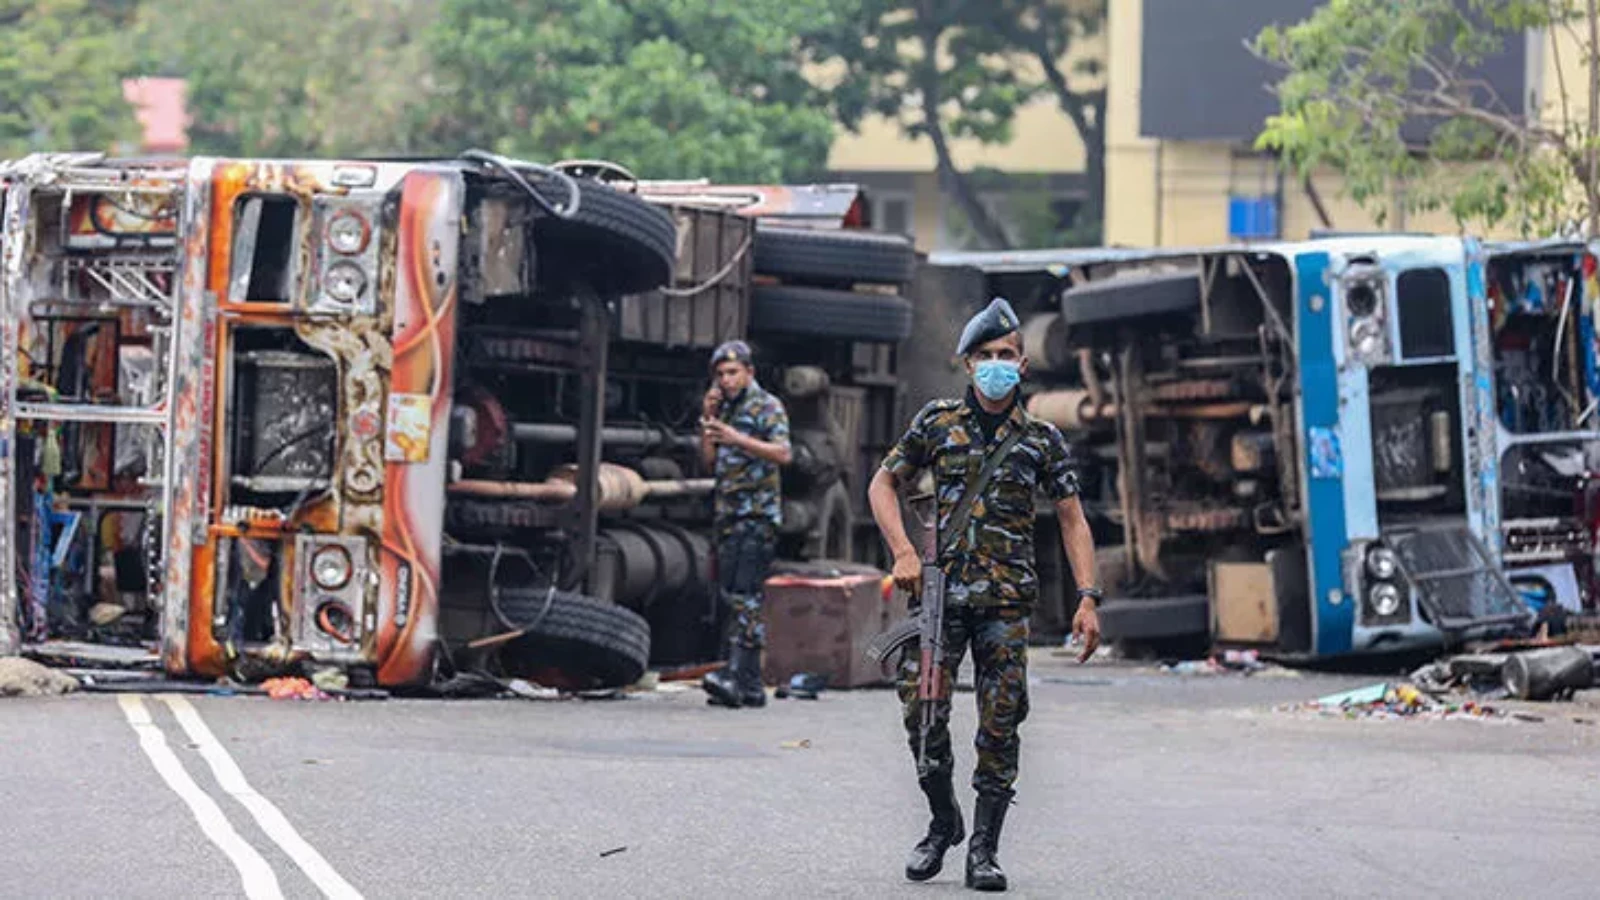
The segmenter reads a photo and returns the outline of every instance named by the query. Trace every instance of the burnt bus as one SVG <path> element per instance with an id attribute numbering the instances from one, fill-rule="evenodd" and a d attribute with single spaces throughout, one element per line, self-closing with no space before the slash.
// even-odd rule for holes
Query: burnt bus
<path id="1" fill-rule="evenodd" d="M 605 166 L 544 166 L 473 152 L 459 158 L 416 161 L 116 160 L 94 155 L 38 155 L 0 165 L 5 190 L 0 245 L 0 500 L 13 513 L 0 535 L 0 652 L 78 664 L 158 667 L 173 675 L 247 678 L 333 665 L 359 684 L 418 687 L 470 666 L 576 687 L 630 683 L 650 664 L 653 631 L 675 662 L 717 652 L 707 478 L 694 461 L 694 414 L 707 382 L 705 351 L 724 338 L 749 336 L 764 348 L 762 377 L 792 398 L 815 446 L 790 492 L 789 556 L 853 555 L 848 459 L 859 433 L 842 427 L 875 377 L 892 383 L 892 348 L 910 319 L 894 278 L 912 257 L 905 242 L 864 234 L 859 191 L 846 187 L 725 189 L 703 184 L 640 183 Z M 859 294 L 877 331 L 821 331 L 797 312 L 806 301 L 840 304 Z M 768 285 L 755 285 L 763 254 L 776 255 Z"/>

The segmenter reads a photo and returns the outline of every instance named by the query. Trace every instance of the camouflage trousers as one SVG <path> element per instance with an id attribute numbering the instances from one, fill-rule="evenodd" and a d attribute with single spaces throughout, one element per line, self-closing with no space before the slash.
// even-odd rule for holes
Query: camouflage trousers
<path id="1" fill-rule="evenodd" d="M 740 520 L 720 528 L 716 554 L 717 578 L 722 599 L 730 614 L 731 641 L 743 647 L 757 649 L 765 647 L 765 625 L 762 610 L 762 589 L 776 551 L 776 531 L 770 523 L 760 520 Z"/>
<path id="2" fill-rule="evenodd" d="M 979 721 L 975 742 L 977 762 L 971 785 L 980 793 L 1009 793 L 1017 777 L 1020 742 L 1018 729 L 1029 713 L 1026 670 L 1029 627 L 1027 613 L 1016 609 L 984 609 L 952 605 L 945 612 L 945 656 L 942 677 L 946 699 L 936 703 L 934 722 L 929 734 L 926 764 L 918 776 L 952 774 L 954 762 L 949 725 L 952 695 L 958 669 L 970 644 L 976 674 L 975 687 Z M 916 697 L 921 655 L 915 641 L 904 651 L 898 672 L 897 688 L 913 758 L 919 751 L 921 701 Z"/>

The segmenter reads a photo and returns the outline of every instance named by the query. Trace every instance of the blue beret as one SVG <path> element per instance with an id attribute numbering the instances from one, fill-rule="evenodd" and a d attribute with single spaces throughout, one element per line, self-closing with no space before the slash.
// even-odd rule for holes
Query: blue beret
<path id="1" fill-rule="evenodd" d="M 957 355 L 965 356 L 979 346 L 1017 331 L 1020 327 L 1020 320 L 1008 302 L 1002 298 L 995 298 L 986 308 L 971 318 L 967 323 L 958 342 Z"/>
<path id="2" fill-rule="evenodd" d="M 713 371 L 720 364 L 726 362 L 738 362 L 748 365 L 752 363 L 752 351 L 748 344 L 741 340 L 730 340 L 718 346 L 712 355 L 710 364 Z"/>

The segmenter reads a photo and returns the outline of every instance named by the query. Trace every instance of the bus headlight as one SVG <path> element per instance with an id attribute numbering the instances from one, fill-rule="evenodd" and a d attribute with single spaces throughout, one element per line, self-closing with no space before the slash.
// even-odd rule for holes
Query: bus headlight
<path id="1" fill-rule="evenodd" d="M 328 268 L 323 280 L 324 290 L 328 297 L 340 303 L 351 304 L 361 297 L 366 288 L 366 276 L 359 266 L 348 262 L 339 262 Z"/>
<path id="2" fill-rule="evenodd" d="M 311 561 L 311 574 L 314 581 L 320 588 L 331 591 L 343 588 L 351 579 L 353 567 L 351 556 L 344 547 L 335 545 L 325 547 L 315 552 Z"/>
<path id="3" fill-rule="evenodd" d="M 1379 355 L 1383 349 L 1384 336 L 1380 324 L 1372 319 L 1362 319 L 1352 324 L 1349 334 L 1350 345 L 1360 357 L 1373 357 Z"/>
<path id="4" fill-rule="evenodd" d="M 346 210 L 335 214 L 330 220 L 326 232 L 326 238 L 329 245 L 335 252 L 347 256 L 361 253 L 367 247 L 370 231 L 366 222 L 357 212 Z"/>
<path id="5" fill-rule="evenodd" d="M 1382 581 L 1388 581 L 1393 579 L 1398 571 L 1398 559 L 1393 551 L 1385 547 L 1376 547 L 1367 555 L 1366 563 L 1369 574 L 1375 579 Z"/>
<path id="6" fill-rule="evenodd" d="M 1369 596 L 1372 609 L 1377 616 L 1388 617 L 1395 615 L 1400 610 L 1402 599 L 1400 589 L 1394 584 L 1384 583 L 1373 586 Z"/>

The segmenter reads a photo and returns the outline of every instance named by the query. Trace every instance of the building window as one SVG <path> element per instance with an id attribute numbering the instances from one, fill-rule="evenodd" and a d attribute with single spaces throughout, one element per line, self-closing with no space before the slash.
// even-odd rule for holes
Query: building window
<path id="1" fill-rule="evenodd" d="M 874 212 L 873 216 L 875 229 L 888 233 L 906 235 L 911 235 L 913 224 L 913 201 L 910 195 L 891 193 L 878 193 L 874 200 Z"/>

